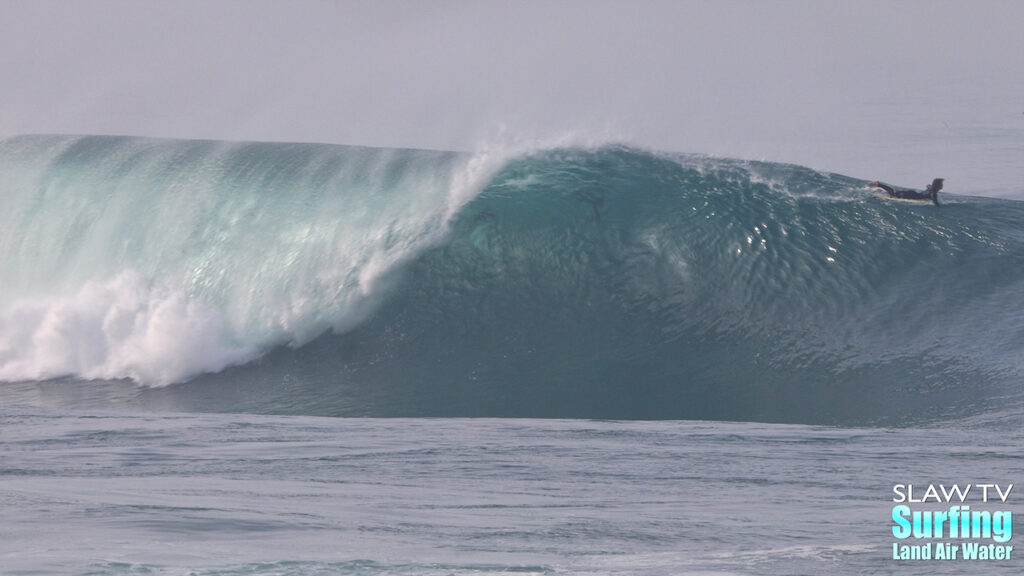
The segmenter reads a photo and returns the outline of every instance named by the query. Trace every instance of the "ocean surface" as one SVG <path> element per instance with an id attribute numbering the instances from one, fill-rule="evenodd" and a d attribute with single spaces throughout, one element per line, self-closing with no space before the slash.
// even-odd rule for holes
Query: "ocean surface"
<path id="1" fill-rule="evenodd" d="M 949 180 L 939 206 L 881 198 L 867 183 L 876 175 L 841 175 L 794 165 L 655 151 L 615 143 L 452 152 L 286 143 L 242 143 L 93 136 L 19 136 L 0 141 L 0 572 L 8 574 L 822 574 L 1020 574 L 1019 560 L 894 560 L 894 485 L 1013 484 L 1024 466 L 1024 190 L 1016 182 L 1021 166 L 1003 165 L 975 192 Z M 974 510 L 1021 510 L 1017 491 L 1005 501 L 977 501 Z M 1024 129 L 999 132 L 1001 150 L 1024 150 Z"/>

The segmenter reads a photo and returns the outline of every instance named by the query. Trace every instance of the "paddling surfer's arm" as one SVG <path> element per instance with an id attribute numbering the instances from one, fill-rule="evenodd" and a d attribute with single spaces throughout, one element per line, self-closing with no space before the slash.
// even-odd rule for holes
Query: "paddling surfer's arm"
<path id="1" fill-rule="evenodd" d="M 887 193 L 891 195 L 895 193 L 895 189 L 890 186 L 885 184 L 878 181 L 874 181 L 869 183 L 869 185 L 875 187 L 880 188 L 887 192 Z"/>

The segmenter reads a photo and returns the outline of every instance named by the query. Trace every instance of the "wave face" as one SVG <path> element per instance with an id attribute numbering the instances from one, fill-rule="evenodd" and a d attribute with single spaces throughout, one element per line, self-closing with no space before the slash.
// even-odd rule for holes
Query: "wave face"
<path id="1" fill-rule="evenodd" d="M 236 144 L 91 137 L 20 137 L 0 143 L 0 182 L 6 193 L 0 244 L 0 380 L 19 381 L 64 378 L 52 387 L 128 387 L 127 383 L 82 381 L 132 379 L 132 402 L 183 409 L 384 416 L 511 416 L 613 418 L 700 418 L 805 422 L 899 422 L 979 413 L 1020 400 L 1024 334 L 1024 209 L 1019 202 L 947 196 L 944 207 L 882 200 L 867 191 L 862 181 L 794 166 L 653 153 L 622 147 L 536 151 L 508 157 L 299 144 Z"/>

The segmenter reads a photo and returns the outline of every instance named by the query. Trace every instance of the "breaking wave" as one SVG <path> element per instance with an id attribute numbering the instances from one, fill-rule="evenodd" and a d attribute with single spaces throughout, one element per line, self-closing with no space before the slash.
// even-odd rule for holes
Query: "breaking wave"
<path id="1" fill-rule="evenodd" d="M 887 421 L 977 413 L 1020 398 L 1024 334 L 1024 208 L 1019 202 L 948 196 L 943 207 L 882 200 L 860 180 L 789 165 L 657 153 L 619 146 L 535 150 L 514 154 L 470 154 L 321 145 L 150 140 L 134 138 L 30 136 L 0 142 L 0 177 L 5 209 L 0 218 L 0 379 L 12 382 L 60 380 L 62 386 L 91 386 L 86 380 L 132 380 L 135 401 L 176 408 L 341 415 L 536 416 L 608 418 L 711 418 L 814 422 Z"/>

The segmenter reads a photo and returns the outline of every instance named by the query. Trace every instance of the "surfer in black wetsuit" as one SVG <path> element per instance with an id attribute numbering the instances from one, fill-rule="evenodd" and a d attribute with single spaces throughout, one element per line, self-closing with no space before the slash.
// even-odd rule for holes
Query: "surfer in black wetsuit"
<path id="1" fill-rule="evenodd" d="M 889 197 L 896 198 L 914 200 L 929 200 L 938 206 L 937 194 L 943 188 L 944 178 L 936 178 L 926 188 L 923 192 L 911 189 L 901 188 L 895 188 L 886 184 L 874 181 L 868 185 L 879 188 L 885 191 Z"/>

